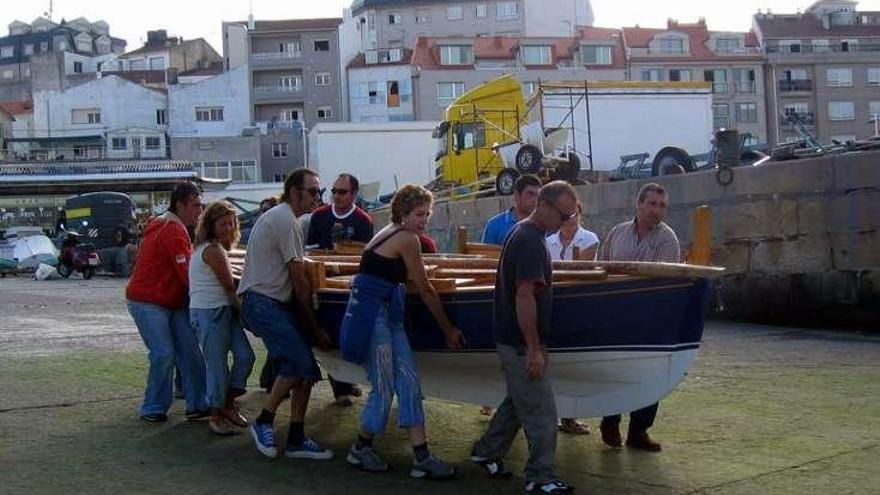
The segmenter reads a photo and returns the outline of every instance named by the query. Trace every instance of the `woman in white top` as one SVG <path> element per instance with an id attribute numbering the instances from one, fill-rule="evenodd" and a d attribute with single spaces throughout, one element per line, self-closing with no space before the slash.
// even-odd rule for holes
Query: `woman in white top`
<path id="1" fill-rule="evenodd" d="M 247 380 L 253 368 L 255 357 L 239 319 L 240 303 L 235 290 L 235 283 L 227 253 L 239 240 L 239 223 L 233 207 L 227 201 L 218 201 L 209 205 L 200 218 L 195 233 L 195 248 L 189 268 L 190 319 L 199 339 L 205 358 L 207 394 L 207 402 L 212 414 L 209 420 L 209 429 L 223 436 L 235 433 L 232 426 L 247 427 L 248 421 L 238 410 L 235 398 L 245 393 Z M 228 366 L 228 355 L 231 351 L 233 358 L 231 373 Z"/>
<path id="2" fill-rule="evenodd" d="M 564 222 L 558 231 L 547 238 L 548 250 L 552 260 L 573 260 L 575 247 L 579 250 L 577 260 L 595 260 L 599 242 L 596 234 L 580 226 L 582 207 L 578 201 L 577 210 L 577 215 Z M 576 435 L 590 433 L 587 425 L 579 422 L 573 418 L 561 418 L 559 427 L 562 432 Z"/>
<path id="3" fill-rule="evenodd" d="M 573 249 L 577 246 L 579 253 L 577 260 L 595 260 L 599 244 L 599 240 L 596 234 L 584 228 L 580 224 L 582 209 L 580 202 L 578 202 L 578 211 L 577 215 L 564 222 L 558 231 L 547 238 L 548 250 L 552 260 L 574 260 Z"/>

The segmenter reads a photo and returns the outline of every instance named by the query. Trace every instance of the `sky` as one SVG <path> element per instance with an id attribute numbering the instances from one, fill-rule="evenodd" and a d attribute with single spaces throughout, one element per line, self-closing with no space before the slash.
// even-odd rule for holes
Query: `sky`
<path id="1" fill-rule="evenodd" d="M 171 36 L 182 36 L 186 39 L 202 37 L 208 40 L 218 52 L 222 52 L 221 27 L 222 21 L 245 20 L 251 4 L 256 20 L 325 17 L 341 17 L 343 8 L 350 6 L 352 0 L 158 0 L 136 1 L 104 0 L 54 0 L 53 20 L 72 19 L 83 16 L 92 21 L 103 19 L 111 25 L 111 35 L 128 41 L 128 50 L 139 48 L 145 39 L 147 30 L 166 29 Z M 776 13 L 795 13 L 799 8 L 805 10 L 813 0 L 738 0 L 734 2 L 721 2 L 701 0 L 591 0 L 597 26 L 618 27 L 639 25 L 643 27 L 664 27 L 668 18 L 684 22 L 693 22 L 704 16 L 711 30 L 746 31 L 751 27 L 751 16 L 759 10 L 769 9 Z M 0 0 L 0 33 L 7 33 L 6 26 L 15 19 L 30 22 L 48 11 L 50 0 Z M 859 3 L 858 10 L 880 11 L 880 0 L 866 0 Z"/>

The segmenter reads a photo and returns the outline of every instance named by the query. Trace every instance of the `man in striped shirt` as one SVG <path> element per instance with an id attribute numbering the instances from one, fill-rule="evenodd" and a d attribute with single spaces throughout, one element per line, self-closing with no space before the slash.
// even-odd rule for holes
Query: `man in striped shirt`
<path id="1" fill-rule="evenodd" d="M 680 247 L 678 239 L 672 228 L 663 221 L 668 207 L 668 194 L 664 187 L 656 183 L 648 183 L 641 187 L 637 196 L 636 215 L 633 219 L 619 224 L 611 229 L 598 254 L 598 259 L 608 261 L 637 261 L 678 263 L 680 259 Z M 653 424 L 658 410 L 659 402 L 630 413 L 630 420 L 626 443 L 628 447 L 654 452 L 659 452 L 662 448 L 661 444 L 650 438 L 647 431 Z M 600 428 L 603 440 L 608 446 L 619 447 L 623 444 L 619 429 L 620 414 L 603 418 Z"/>

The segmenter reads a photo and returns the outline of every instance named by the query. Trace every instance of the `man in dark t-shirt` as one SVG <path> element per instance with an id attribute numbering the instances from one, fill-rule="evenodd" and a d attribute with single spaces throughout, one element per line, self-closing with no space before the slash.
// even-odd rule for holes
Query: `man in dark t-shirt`
<path id="1" fill-rule="evenodd" d="M 306 246 L 312 246 L 316 245 L 321 249 L 333 249 L 334 242 L 341 241 L 353 241 L 367 243 L 373 238 L 374 228 L 372 220 L 368 213 L 355 205 L 359 187 L 359 180 L 350 174 L 341 174 L 336 180 L 331 188 L 332 200 L 329 204 L 320 207 L 313 212 L 309 226 Z"/>
<path id="2" fill-rule="evenodd" d="M 511 475 L 503 466 L 503 460 L 520 428 L 524 430 L 529 446 L 529 458 L 525 469 L 526 491 L 542 493 L 569 493 L 574 489 L 556 477 L 554 467 L 557 427 L 557 416 L 554 392 L 546 372 L 547 360 L 546 345 L 549 339 L 552 302 L 552 267 L 546 244 L 546 233 L 556 231 L 563 222 L 577 215 L 577 196 L 571 185 L 562 181 L 553 181 L 540 189 L 537 207 L 530 216 L 517 224 L 506 239 L 498 266 L 495 291 L 493 332 L 499 357 L 506 377 L 507 395 L 492 417 L 488 430 L 474 445 L 471 458 L 493 477 Z"/>

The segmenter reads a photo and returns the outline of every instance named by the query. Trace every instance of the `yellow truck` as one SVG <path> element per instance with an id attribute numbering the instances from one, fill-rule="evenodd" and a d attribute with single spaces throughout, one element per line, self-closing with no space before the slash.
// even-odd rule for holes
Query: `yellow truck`
<path id="1" fill-rule="evenodd" d="M 494 186 L 498 194 L 511 194 L 516 178 L 523 173 L 537 174 L 546 180 L 557 179 L 577 181 L 582 162 L 591 170 L 610 171 L 617 169 L 621 156 L 637 152 L 647 152 L 663 163 L 670 160 L 681 162 L 686 170 L 694 167 L 689 154 L 708 152 L 713 129 L 711 84 L 702 82 L 540 82 L 529 100 L 524 97 L 521 83 L 509 74 L 474 87 L 447 107 L 443 121 L 432 131 L 438 147 L 435 159 L 435 177 L 431 184 L 436 190 L 476 191 Z"/>

